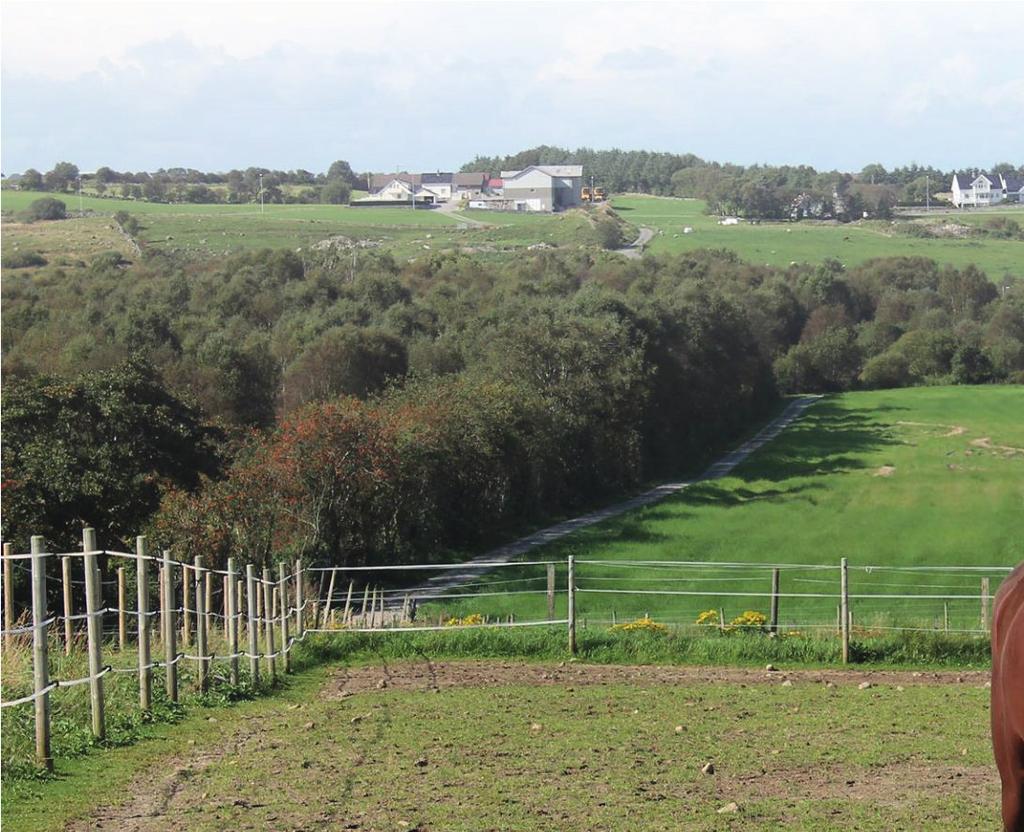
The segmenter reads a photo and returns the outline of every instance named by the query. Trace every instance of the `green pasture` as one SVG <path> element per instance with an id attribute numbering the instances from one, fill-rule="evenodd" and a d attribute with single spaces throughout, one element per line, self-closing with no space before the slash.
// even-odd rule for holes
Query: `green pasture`
<path id="1" fill-rule="evenodd" d="M 690 626 L 704 610 L 723 611 L 726 624 L 748 609 L 768 614 L 771 566 L 781 564 L 781 593 L 824 596 L 780 599 L 780 618 L 784 631 L 834 633 L 841 557 L 849 560 L 851 593 L 877 595 L 956 595 L 965 598 L 857 599 L 850 602 L 860 636 L 889 633 L 888 627 L 943 628 L 981 630 L 981 577 L 989 577 L 992 593 L 1008 568 L 1024 560 L 1024 387 L 926 387 L 918 389 L 850 393 L 823 398 L 797 422 L 723 479 L 695 484 L 662 502 L 598 524 L 531 553 L 529 559 L 564 561 L 570 553 L 577 558 L 578 616 L 594 628 L 651 614 L 656 621 Z M 546 615 L 544 567 L 503 568 L 477 579 L 467 592 L 523 593 L 436 601 L 422 608 L 424 616 L 482 614 L 532 619 Z M 565 568 L 558 566 L 559 617 L 564 616 Z M 975 571 L 947 573 L 929 566 L 992 567 Z M 605 561 L 649 561 L 652 565 L 609 564 Z M 759 566 L 721 566 L 732 562 Z"/>
<path id="2" fill-rule="evenodd" d="M 789 223 L 783 222 L 742 223 L 734 226 L 719 226 L 718 218 L 705 213 L 705 204 L 702 200 L 636 196 L 613 198 L 613 206 L 629 223 L 651 227 L 658 232 L 647 249 L 654 254 L 675 254 L 702 248 L 730 249 L 749 262 L 785 267 L 791 263 L 816 262 L 832 257 L 849 266 L 874 258 L 898 256 L 921 256 L 962 268 L 972 264 L 982 269 L 995 281 L 1007 273 L 1024 278 L 1024 242 L 992 239 L 921 239 L 905 235 L 888 222 L 872 221 L 844 224 L 805 221 Z M 1024 209 L 1007 209 L 1006 215 L 1024 219 Z M 992 214 L 967 215 L 977 224 Z M 958 214 L 945 220 L 959 222 L 962 217 Z M 684 227 L 692 227 L 693 233 L 685 234 Z"/>
<path id="3" fill-rule="evenodd" d="M 81 205 L 87 216 L 33 226 L 5 225 L 5 238 L 31 247 L 31 239 L 44 224 L 54 240 L 59 236 L 52 229 L 60 229 L 66 237 L 76 236 L 76 229 L 99 223 L 109 227 L 108 217 L 123 209 L 141 222 L 140 241 L 152 248 L 199 258 L 264 247 L 304 249 L 331 238 L 366 242 L 405 258 L 426 256 L 434 252 L 465 249 L 483 254 L 505 254 L 539 243 L 561 247 L 594 246 L 591 223 L 582 210 L 555 215 L 473 211 L 448 213 L 412 208 L 359 208 L 331 205 L 266 205 L 262 212 L 258 205 L 226 205 L 168 204 L 84 196 Z M 3 190 L 2 210 L 10 216 L 27 207 L 31 201 L 51 194 Z M 79 210 L 78 194 L 58 195 L 73 213 Z M 56 252 L 71 257 L 80 256 L 78 244 Z"/>

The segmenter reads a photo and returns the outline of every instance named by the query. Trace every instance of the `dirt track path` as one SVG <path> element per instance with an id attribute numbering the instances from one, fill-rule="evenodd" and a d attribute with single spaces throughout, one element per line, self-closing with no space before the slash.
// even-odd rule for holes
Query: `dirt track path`
<path id="1" fill-rule="evenodd" d="M 702 474 L 690 480 L 662 484 L 630 499 L 551 526 L 487 552 L 467 562 L 467 569 L 449 570 L 407 591 L 421 603 L 432 596 L 442 594 L 466 582 L 478 578 L 489 570 L 473 565 L 483 563 L 506 563 L 517 559 L 531 550 L 567 536 L 579 530 L 644 506 L 656 503 L 696 483 L 726 476 L 758 449 L 775 438 L 802 415 L 806 409 L 819 400 L 820 396 L 803 396 L 792 400 L 780 415 L 767 424 L 754 436 L 710 465 Z"/>

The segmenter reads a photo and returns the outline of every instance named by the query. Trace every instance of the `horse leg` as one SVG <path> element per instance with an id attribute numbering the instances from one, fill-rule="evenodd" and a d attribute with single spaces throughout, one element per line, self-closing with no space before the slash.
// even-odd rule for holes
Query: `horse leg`
<path id="1" fill-rule="evenodd" d="M 1005 756 L 1001 762 L 1000 769 L 1002 780 L 1002 818 L 1005 832 L 1024 832 L 1024 739 L 1018 736 L 1006 737 L 1007 741 Z"/>

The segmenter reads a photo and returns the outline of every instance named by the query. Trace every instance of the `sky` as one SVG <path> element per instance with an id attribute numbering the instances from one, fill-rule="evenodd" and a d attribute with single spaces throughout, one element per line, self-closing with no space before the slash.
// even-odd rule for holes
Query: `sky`
<path id="1" fill-rule="evenodd" d="M 670 151 L 737 163 L 806 164 L 855 172 L 873 161 L 892 167 L 914 162 L 950 169 L 1024 162 L 1024 65 L 1020 50 L 1024 3 L 757 3 L 425 2 L 405 3 L 201 2 L 5 2 L 0 7 L 0 166 L 5 174 L 71 161 L 87 172 L 103 164 L 123 171 L 178 166 L 220 171 L 253 165 L 324 172 L 334 159 L 346 159 L 355 170 L 454 170 L 478 155 L 505 155 L 540 144 Z"/>

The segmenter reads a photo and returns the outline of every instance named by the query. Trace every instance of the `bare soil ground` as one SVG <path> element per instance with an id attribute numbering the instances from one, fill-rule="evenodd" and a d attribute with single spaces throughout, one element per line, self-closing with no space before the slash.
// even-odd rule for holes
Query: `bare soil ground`
<path id="1" fill-rule="evenodd" d="M 631 686 L 638 690 L 686 688 L 678 709 L 695 714 L 715 710 L 692 691 L 734 688 L 736 699 L 748 698 L 747 688 L 824 686 L 873 692 L 870 688 L 909 689 L 913 687 L 987 686 L 989 673 L 828 670 L 787 670 L 645 666 L 602 666 L 567 663 L 534 665 L 496 661 L 437 662 L 427 660 L 337 669 L 323 690 L 323 702 L 278 707 L 283 712 L 238 720 L 215 739 L 191 757 L 171 759 L 140 773 L 120 804 L 98 808 L 90 818 L 69 825 L 71 831 L 106 829 L 128 832 L 205 829 L 299 829 L 418 830 L 510 828 L 483 819 L 494 814 L 493 798 L 482 795 L 479 827 L 464 819 L 466 795 L 435 794 L 435 801 L 451 804 L 451 826 L 411 819 L 397 824 L 424 795 L 403 784 L 377 791 L 368 785 L 381 761 L 381 748 L 393 744 L 387 733 L 394 710 L 408 694 L 449 692 L 462 701 L 474 690 L 494 699 L 497 716 L 503 689 L 560 688 L 580 696 L 601 686 Z M 652 746 L 644 756 L 617 761 L 621 769 L 597 771 L 601 759 L 570 764 L 547 788 L 553 790 L 542 813 L 548 820 L 531 819 L 527 828 L 574 829 L 583 818 L 567 808 L 574 797 L 612 790 L 614 781 L 640 776 L 632 793 L 639 806 L 662 800 L 727 807 L 732 801 L 751 813 L 720 829 L 783 828 L 759 823 L 754 807 L 771 805 L 773 822 L 803 828 L 806 802 L 836 801 L 843 805 L 878 807 L 890 820 L 904 812 L 908 794 L 927 793 L 929 801 L 975 801 L 995 795 L 995 769 L 974 759 L 923 761 L 911 758 L 892 766 L 858 766 L 838 752 L 838 759 L 794 765 L 783 748 L 762 747 L 762 764 L 746 771 L 723 770 L 675 783 L 641 773 L 650 758 L 672 753 Z M 332 782 L 319 797 L 294 779 L 287 745 L 306 742 L 311 757 L 323 760 L 323 770 L 312 775 Z M 485 750 L 488 762 L 487 784 L 521 776 L 530 763 L 502 746 L 500 751 Z M 396 765 L 421 773 L 436 764 L 434 755 L 413 753 Z M 313 738 L 327 712 L 335 722 L 327 746 Z M 721 739 L 743 744 L 744 728 L 734 727 Z M 590 829 L 625 828 L 595 816 Z M 374 726 L 370 745 L 359 733 L 362 721 Z M 525 731 L 543 737 L 549 725 L 532 723 Z M 424 738 L 444 729 L 427 723 L 420 730 Z M 344 707 L 350 697 L 359 705 L 351 719 Z M 651 816 L 649 824 L 629 828 L 668 828 Z M 672 828 L 703 829 L 711 827 L 693 822 Z M 235 765 L 230 776 L 231 788 L 225 788 L 224 771 Z M 440 696 L 425 701 L 441 704 L 453 698 Z M 955 828 L 939 823 L 915 828 Z M 266 798 L 268 783 L 277 793 Z M 898 828 L 870 824 L 864 828 Z"/>
<path id="2" fill-rule="evenodd" d="M 864 683 L 871 685 L 947 685 L 958 684 L 987 686 L 990 679 L 989 671 L 937 672 L 824 669 L 818 670 L 779 670 L 705 667 L 589 665 L 575 662 L 531 665 L 513 662 L 484 661 L 437 662 L 426 660 L 389 665 L 385 664 L 339 669 L 325 692 L 326 697 L 339 697 L 381 689 L 414 690 L 469 688 L 518 684 L 535 685 L 585 686 L 609 684 L 682 685 L 725 683 L 737 685 L 769 684 L 789 681 L 795 684 L 818 684 L 857 687 Z"/>

